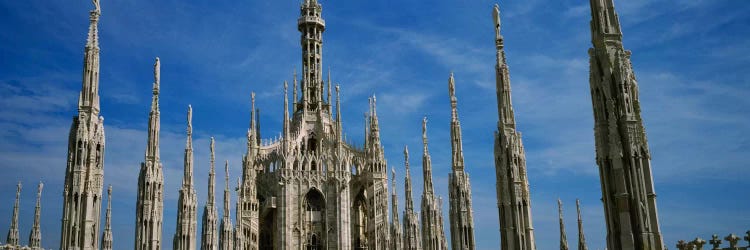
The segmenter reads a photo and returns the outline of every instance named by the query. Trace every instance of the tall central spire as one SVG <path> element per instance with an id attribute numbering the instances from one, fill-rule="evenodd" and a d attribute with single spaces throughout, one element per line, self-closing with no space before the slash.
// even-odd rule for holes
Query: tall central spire
<path id="1" fill-rule="evenodd" d="M 324 100 L 323 95 L 324 86 L 322 60 L 322 49 L 323 41 L 322 36 L 325 29 L 325 22 L 321 17 L 322 7 L 316 0 L 305 0 L 300 8 L 300 16 L 298 19 L 298 29 L 301 33 L 302 61 L 302 98 L 299 102 L 306 111 L 316 110 L 323 107 Z"/>

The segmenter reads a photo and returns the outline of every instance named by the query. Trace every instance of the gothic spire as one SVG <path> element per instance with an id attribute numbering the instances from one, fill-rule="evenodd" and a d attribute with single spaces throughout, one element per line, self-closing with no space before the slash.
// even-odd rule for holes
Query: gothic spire
<path id="1" fill-rule="evenodd" d="M 459 121 L 457 109 L 457 99 L 455 93 L 455 84 L 454 75 L 452 71 L 449 78 L 449 94 L 450 98 L 452 119 L 451 120 L 451 136 L 452 158 L 452 165 L 453 171 L 457 171 L 464 172 L 464 160 L 462 146 L 462 137 L 460 121 Z"/>
<path id="2" fill-rule="evenodd" d="M 564 225 L 563 218 L 562 203 L 560 199 L 558 199 L 558 210 L 559 216 L 560 236 L 560 250 L 568 250 L 568 243 Z"/>
<path id="3" fill-rule="evenodd" d="M 497 3 L 494 7 L 493 16 L 495 24 L 496 40 L 495 38 L 496 48 L 496 84 L 498 108 L 498 115 L 500 119 L 498 126 L 504 129 L 510 129 L 515 130 L 515 121 L 511 98 L 511 87 L 509 73 L 509 69 L 506 60 L 504 48 L 504 39 L 501 33 L 500 9 Z"/>
<path id="4" fill-rule="evenodd" d="M 173 240 L 173 250 L 194 250 L 196 245 L 197 215 L 196 209 L 197 205 L 197 198 L 195 189 L 193 185 L 193 171 L 194 163 L 192 139 L 192 108 L 189 104 L 187 115 L 187 139 L 184 157 L 184 173 L 182 186 L 179 191 L 179 196 L 177 206 L 178 211 L 177 213 L 176 228 Z"/>
<path id="5" fill-rule="evenodd" d="M 215 141 L 214 137 L 210 137 L 210 164 L 209 177 L 208 196 L 207 203 L 211 205 L 212 207 L 215 203 Z"/>
<path id="6" fill-rule="evenodd" d="M 340 86 L 337 84 L 335 88 L 336 94 L 336 114 L 337 132 L 340 144 L 343 139 L 343 130 L 341 109 L 340 96 Z"/>
<path id="7" fill-rule="evenodd" d="M 580 207 L 580 200 L 576 198 L 576 202 L 578 221 L 578 250 L 587 250 L 587 246 L 585 240 L 584 232 L 583 229 L 583 225 Z"/>
<path id="8" fill-rule="evenodd" d="M 594 120 L 594 129 L 597 163 L 600 173 L 602 200 L 605 212 L 607 231 L 607 243 L 609 249 L 630 249 L 661 250 L 665 249 L 658 219 L 658 212 L 652 171 L 651 156 L 641 111 L 638 85 L 631 61 L 631 51 L 625 50 L 622 43 L 622 33 L 613 0 L 591 0 L 592 18 L 591 22 L 592 48 L 588 50 L 590 61 L 590 89 Z M 638 169 L 638 171 L 627 171 L 631 169 Z"/>
<path id="9" fill-rule="evenodd" d="M 8 245 L 14 246 L 18 246 L 19 244 L 18 220 L 19 208 L 20 194 L 22 186 L 20 180 L 17 185 L 17 189 L 13 212 L 11 225 L 7 236 L 6 243 Z"/>
<path id="10" fill-rule="evenodd" d="M 159 97 L 160 81 L 160 62 L 157 56 L 154 65 L 154 81 L 152 91 L 153 95 L 151 108 L 149 113 L 148 138 L 146 152 L 144 162 L 142 162 L 139 174 L 137 202 L 136 209 L 136 227 L 135 250 L 157 249 L 161 249 L 162 245 L 163 201 L 163 184 L 164 180 L 162 163 L 160 161 L 160 145 L 159 141 L 160 125 Z"/>
<path id="11" fill-rule="evenodd" d="M 402 240 L 403 234 L 400 225 L 398 206 L 398 201 L 396 181 L 396 173 L 395 169 L 391 169 L 392 175 L 391 181 L 392 185 L 392 200 L 391 198 L 392 205 L 391 212 L 392 210 L 391 233 L 391 244 L 390 249 L 398 250 L 402 250 Z"/>
<path id="12" fill-rule="evenodd" d="M 78 108 L 79 112 L 88 112 L 95 117 L 99 115 L 100 108 L 98 91 L 99 87 L 99 75 L 100 63 L 98 33 L 98 21 L 101 14 L 100 6 L 98 0 L 93 0 L 94 9 L 90 11 L 90 23 L 84 55 L 84 72 L 83 76 L 82 89 L 79 95 Z"/>
<path id="13" fill-rule="evenodd" d="M 405 184 L 405 208 L 407 212 L 413 212 L 413 201 L 412 194 L 411 177 L 409 165 L 409 157 L 408 146 L 404 145 L 404 151 L 405 177 L 404 186 Z"/>
<path id="14" fill-rule="evenodd" d="M 148 141 L 146 155 L 147 160 L 153 159 L 158 161 L 160 157 L 159 150 L 159 142 L 160 120 L 159 102 L 160 80 L 160 61 L 158 57 L 156 57 L 154 65 L 154 80 L 152 92 L 153 93 L 152 100 L 151 109 L 149 115 L 148 137 Z"/>
<path id="15" fill-rule="evenodd" d="M 451 123 L 452 173 L 449 174 L 449 216 L 451 229 L 452 249 L 457 250 L 471 250 L 475 249 L 474 225 L 472 205 L 471 188 L 469 176 L 465 171 L 464 160 L 462 146 L 462 138 L 460 122 L 458 118 L 457 105 L 457 99 L 455 93 L 455 82 L 453 73 L 451 72 L 448 83 L 452 117 Z"/>
<path id="16" fill-rule="evenodd" d="M 215 155 L 214 151 L 215 147 L 215 142 L 213 137 L 210 138 L 210 166 L 209 175 L 208 198 L 204 208 L 202 224 L 201 246 L 201 250 L 214 250 L 218 248 L 217 216 L 218 217 L 215 205 Z"/>
<path id="17" fill-rule="evenodd" d="M 224 199 L 223 218 L 221 222 L 220 241 L 219 245 L 220 245 L 219 249 L 228 250 L 233 249 L 233 228 L 231 220 L 230 203 L 231 196 L 229 186 L 229 172 L 228 159 L 225 163 L 225 180 Z"/>
<path id="18" fill-rule="evenodd" d="M 231 200 L 230 202 L 231 197 L 229 185 L 229 169 L 228 160 L 226 160 L 225 163 L 225 179 L 224 200 L 224 205 L 223 216 L 224 218 L 228 218 L 231 216 L 230 211 L 230 206 Z"/>
<path id="19" fill-rule="evenodd" d="M 422 247 L 425 249 L 444 249 L 448 247 L 443 244 L 446 242 L 443 228 L 442 217 L 442 206 L 435 194 L 433 184 L 431 157 L 428 150 L 428 142 L 426 128 L 428 118 L 424 116 L 422 124 L 423 150 L 423 156 L 422 161 L 424 186 L 422 196 L 420 213 L 422 226 Z"/>
<path id="20" fill-rule="evenodd" d="M 99 90 L 100 68 L 100 52 L 98 34 L 98 23 L 101 12 L 99 0 L 92 0 L 94 6 L 89 15 L 90 21 L 84 52 L 82 81 L 77 104 L 78 114 L 74 119 L 70 129 L 65 177 L 63 205 L 59 244 L 60 249 L 64 250 L 88 247 L 99 248 L 99 242 L 98 231 L 100 227 L 102 186 L 104 181 L 104 166 L 105 138 L 103 118 L 100 114 Z"/>
<path id="21" fill-rule="evenodd" d="M 288 110 L 288 82 L 284 80 L 284 109 L 283 122 L 283 126 L 284 150 L 288 150 L 286 149 L 290 135 L 289 113 Z"/>
<path id="22" fill-rule="evenodd" d="M 592 38 L 595 40 L 600 38 L 607 39 L 608 37 L 612 37 L 616 40 L 622 40 L 622 33 L 618 15 L 614 7 L 614 0 L 590 0 L 590 4 L 592 16 L 591 25 Z"/>
<path id="23" fill-rule="evenodd" d="M 532 222 L 529 183 L 526 170 L 525 152 L 520 132 L 516 131 L 516 124 L 511 97 L 510 75 L 504 49 L 504 39 L 501 33 L 501 19 L 499 6 L 495 5 L 492 13 L 495 26 L 496 64 L 496 86 L 498 117 L 498 128 L 495 134 L 494 148 L 497 192 L 497 202 L 499 213 L 499 219 L 501 242 L 500 249 L 536 250 Z"/>
<path id="24" fill-rule="evenodd" d="M 111 201 L 112 185 L 109 185 L 107 191 L 107 206 L 104 231 L 102 235 L 102 250 L 113 250 L 113 237 L 111 229 Z"/>
<path id="25" fill-rule="evenodd" d="M 405 179 L 404 183 L 405 187 L 405 207 L 403 219 L 403 236 L 403 249 L 422 250 L 422 239 L 419 228 L 419 219 L 414 209 L 412 194 L 411 176 L 409 166 L 409 158 L 407 146 L 405 144 L 404 149 L 405 173 Z"/>
<path id="26" fill-rule="evenodd" d="M 424 188 L 423 193 L 429 197 L 432 197 L 434 194 L 434 189 L 432 179 L 432 175 L 431 158 L 429 154 L 428 147 L 428 141 L 426 129 L 427 123 L 427 117 L 425 116 L 422 122 L 422 129 L 423 151 L 423 168 Z"/>
<path id="27" fill-rule="evenodd" d="M 41 229 L 40 225 L 41 205 L 41 196 L 43 187 L 43 183 L 41 181 L 38 185 L 37 199 L 36 202 L 34 219 L 34 223 L 32 227 L 32 230 L 29 237 L 29 247 L 33 249 L 37 249 L 41 247 Z"/>

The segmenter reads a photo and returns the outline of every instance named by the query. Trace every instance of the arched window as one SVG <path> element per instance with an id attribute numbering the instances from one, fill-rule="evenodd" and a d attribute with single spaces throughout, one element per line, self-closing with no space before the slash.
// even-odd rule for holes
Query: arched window
<path id="1" fill-rule="evenodd" d="M 307 242 L 306 247 L 307 250 L 322 250 L 319 237 L 315 234 L 310 234 L 310 235 Z"/>

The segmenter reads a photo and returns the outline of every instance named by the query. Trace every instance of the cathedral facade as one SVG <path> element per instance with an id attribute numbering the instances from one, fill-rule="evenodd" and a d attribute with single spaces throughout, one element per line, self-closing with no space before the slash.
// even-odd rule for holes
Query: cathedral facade
<path id="1" fill-rule="evenodd" d="M 464 159 L 454 75 L 450 74 L 447 82 L 451 108 L 450 141 L 452 152 L 448 203 L 450 246 L 444 226 L 443 199 L 434 192 L 431 156 L 428 149 L 427 118 L 422 123 L 422 169 L 424 185 L 419 212 L 415 208 L 408 149 L 404 147 L 404 211 L 399 211 L 395 168 L 391 167 L 391 187 L 389 191 L 388 167 L 381 142 L 376 96 L 371 97 L 365 123 L 364 144 L 356 145 L 346 142 L 342 118 L 339 85 L 333 86 L 330 74 L 324 80 L 323 63 L 323 34 L 326 28 L 321 5 L 317 0 L 303 0 L 296 26 L 300 34 L 302 68 L 299 75 L 295 71 L 290 102 L 288 81 L 283 83 L 283 124 L 281 137 L 262 140 L 254 93 L 246 137 L 246 151 L 241 159 L 242 175 L 237 179 L 236 202 L 232 204 L 228 161 L 224 165 L 225 184 L 220 218 L 216 198 L 215 140 L 211 138 L 208 195 L 200 217 L 194 182 L 192 107 L 188 107 L 183 179 L 177 204 L 176 232 L 171 239 L 173 249 L 186 250 L 328 249 L 471 250 L 476 248 L 471 186 Z M 624 50 L 619 23 L 612 0 L 591 0 L 592 15 L 591 90 L 594 113 L 597 163 L 600 168 L 609 250 L 664 250 L 658 222 L 648 146 L 640 113 L 638 90 L 628 51 Z M 98 23 L 101 12 L 98 0 L 93 0 L 94 8 L 90 13 L 90 23 L 84 52 L 83 77 L 76 115 L 71 126 L 66 164 L 60 249 L 80 250 L 113 249 L 113 232 L 111 226 L 111 185 L 108 190 L 105 225 L 100 235 L 100 216 L 103 199 L 105 135 L 99 103 L 99 50 Z M 524 147 L 516 123 L 511 97 L 510 74 L 506 59 L 499 7 L 495 5 L 494 11 L 498 123 L 494 139 L 494 153 L 501 250 L 536 250 L 532 221 L 530 187 Z M 156 57 L 145 157 L 140 165 L 133 249 L 162 250 L 167 241 L 163 240 L 164 172 L 160 157 L 160 60 Z M 40 214 L 42 183 L 38 188 L 34 222 L 27 246 L 20 246 L 18 228 L 19 182 L 10 230 L 5 244 L 0 244 L 0 249 L 41 249 Z M 577 201 L 579 250 L 586 250 L 579 205 Z M 568 249 L 560 201 L 561 249 Z M 235 221 L 231 217 L 234 204 Z"/>

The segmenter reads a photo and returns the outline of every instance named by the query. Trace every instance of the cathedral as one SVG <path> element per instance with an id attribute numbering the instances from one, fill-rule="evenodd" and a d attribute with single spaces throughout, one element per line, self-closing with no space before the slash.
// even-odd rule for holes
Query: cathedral
<path id="1" fill-rule="evenodd" d="M 207 200 L 198 201 L 194 181 L 192 107 L 187 108 L 183 177 L 177 204 L 164 204 L 164 189 L 164 173 L 160 155 L 160 59 L 156 58 L 153 67 L 153 82 L 146 151 L 138 174 L 134 250 L 159 250 L 170 246 L 175 250 L 335 249 L 476 250 L 471 183 L 464 162 L 462 136 L 454 74 L 450 73 L 447 82 L 451 112 L 450 125 L 451 169 L 447 183 L 449 192 L 446 202 L 435 193 L 426 117 L 422 120 L 422 148 L 421 157 L 423 188 L 419 210 L 415 207 L 408 147 L 403 149 L 404 163 L 388 165 L 381 142 L 376 96 L 370 98 L 366 119 L 364 144 L 355 145 L 346 141 L 341 110 L 341 86 L 332 84 L 330 75 L 325 79 L 322 65 L 323 35 L 326 28 L 321 5 L 317 0 L 303 0 L 296 26 L 300 33 L 302 68 L 291 83 L 291 101 L 288 81 L 283 83 L 283 135 L 274 139 L 262 139 L 254 93 L 246 136 L 246 151 L 242 157 L 242 175 L 237 180 L 237 189 L 230 189 L 229 162 L 224 163 L 225 184 L 221 203 L 216 203 L 214 137 L 210 142 L 210 168 Z M 591 31 L 592 37 L 590 86 L 595 121 L 596 159 L 599 166 L 607 228 L 607 248 L 614 250 L 665 250 L 659 227 L 648 146 L 641 116 L 637 85 L 630 60 L 631 52 L 624 50 L 619 22 L 612 0 L 591 0 Z M 101 13 L 98 0 L 93 0 L 94 9 L 90 11 L 90 24 L 84 52 L 82 88 L 78 100 L 78 114 L 72 119 L 66 165 L 60 250 L 113 250 L 114 233 L 111 227 L 111 185 L 108 189 L 105 222 L 102 229 L 100 218 L 103 201 L 105 135 L 99 102 L 99 51 L 98 23 Z M 499 5 L 495 5 L 492 15 L 495 27 L 496 62 L 495 66 L 498 121 L 494 139 L 494 154 L 500 250 L 535 250 L 529 179 L 521 134 L 516 123 L 511 95 L 510 72 L 506 56 Z M 42 184 L 38 186 L 34 223 L 28 246 L 20 246 L 18 233 L 19 182 L 9 235 L 0 249 L 41 249 L 40 211 Z M 164 206 L 177 206 L 176 230 L 173 236 L 163 234 Z M 397 172 L 403 173 L 405 203 L 402 211 L 398 204 Z M 578 205 L 579 250 L 587 249 Z M 561 249 L 568 250 L 560 201 Z M 231 191 L 236 192 L 237 201 L 231 202 Z M 449 217 L 442 217 L 445 206 Z"/>

